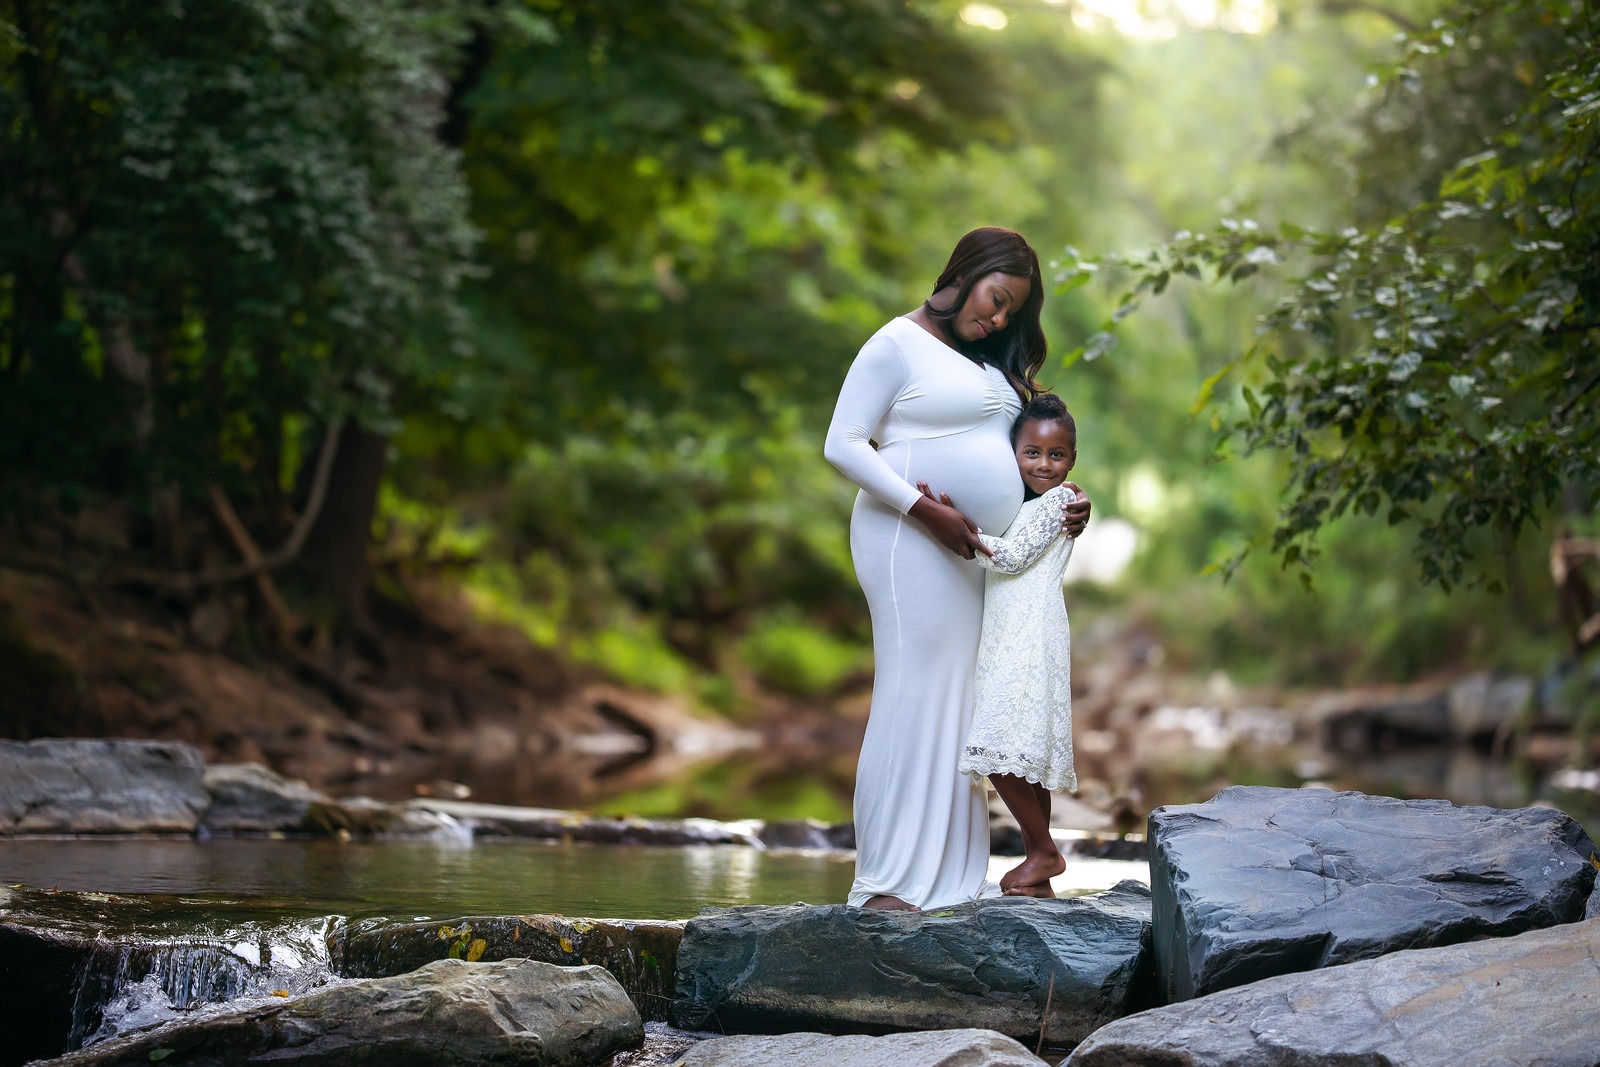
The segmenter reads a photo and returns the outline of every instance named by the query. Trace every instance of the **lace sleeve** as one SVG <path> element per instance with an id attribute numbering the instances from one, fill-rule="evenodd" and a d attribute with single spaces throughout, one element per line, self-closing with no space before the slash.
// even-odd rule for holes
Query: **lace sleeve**
<path id="1" fill-rule="evenodd" d="M 1014 524 L 1002 538 L 980 533 L 981 541 L 995 553 L 992 558 L 980 553 L 974 558 L 983 566 L 1008 574 L 1017 574 L 1024 570 L 1045 552 L 1061 532 L 1060 505 L 1075 499 L 1073 492 L 1064 486 L 1058 486 L 1046 492 L 1020 525 Z"/>

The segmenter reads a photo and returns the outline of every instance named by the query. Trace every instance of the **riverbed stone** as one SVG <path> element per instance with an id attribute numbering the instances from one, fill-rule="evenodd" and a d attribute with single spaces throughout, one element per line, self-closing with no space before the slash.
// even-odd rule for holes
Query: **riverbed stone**
<path id="1" fill-rule="evenodd" d="M 1367 959 L 1395 951 L 1506 935 L 1580 920 L 1595 877 L 1594 844 L 1575 821 L 1557 809 L 1464 807 L 1437 800 L 1404 800 L 1317 788 L 1230 787 L 1205 803 L 1157 808 L 1148 819 L 1154 917 L 1154 960 L 1161 996 L 1170 1003 L 1278 975 Z"/>
<path id="2" fill-rule="evenodd" d="M 996 898 L 925 912 L 872 911 L 843 905 L 713 908 L 688 921 L 677 958 L 676 995 L 669 1018 L 679 1028 L 727 1033 L 778 1033 L 815 1030 L 837 1033 L 879 1034 L 963 1026 L 989 1029 L 1020 1039 L 1037 1040 L 1043 1019 L 1047 1042 L 1068 1047 L 1102 1024 L 1147 1004 L 1150 891 L 1138 882 L 1126 881 L 1099 895 L 1064 899 Z"/>
<path id="3" fill-rule="evenodd" d="M 1286 1067 L 1311 1064 L 1382 1065 L 1386 1067 L 1454 1067 L 1459 1064 L 1539 1064 L 1545 1067 L 1593 1067 L 1600 1055 L 1600 920 L 1437 948 L 1410 950 L 1305 974 L 1286 975 L 1131 1016 L 1097 1031 L 1074 1050 L 1069 1067 Z"/>
<path id="4" fill-rule="evenodd" d="M 728 823 L 702 818 L 647 820 L 643 819 L 589 816 L 566 810 L 531 808 L 422 797 L 405 803 L 407 808 L 418 811 L 442 813 L 469 827 L 475 836 L 525 838 L 611 844 L 684 845 L 722 844 L 761 845 L 752 823 Z"/>
<path id="5" fill-rule="evenodd" d="M 706 1039 L 686 1049 L 677 1067 L 772 1067 L 777 1064 L 822 1065 L 829 1067 L 882 1067 L 891 1063 L 924 1067 L 1046 1067 L 1046 1063 L 1013 1038 L 983 1028 L 868 1036 L 799 1033 L 771 1036 L 738 1035 Z"/>
<path id="6" fill-rule="evenodd" d="M 258 763 L 208 765 L 204 772 L 204 785 L 211 801 L 202 818 L 200 827 L 203 832 L 229 833 L 290 832 L 305 829 L 308 814 L 315 805 L 332 803 L 328 796 L 297 779 L 286 778 Z"/>
<path id="7" fill-rule="evenodd" d="M 664 1020 L 673 994 L 674 968 L 684 926 L 682 921 L 591 919 L 544 915 L 466 917 L 443 922 L 412 922 L 376 919 L 335 926 L 328 938 L 330 967 L 344 977 L 383 977 L 409 972 L 435 960 L 471 954 L 482 960 L 525 958 L 562 966 L 601 965 L 618 980 L 644 1019 Z"/>
<path id="8" fill-rule="evenodd" d="M 56 1059 L 53 1067 L 144 1067 L 161 1060 L 184 1065 L 240 1065 L 291 1062 L 307 1067 L 382 1064 L 386 1067 L 434 1067 L 439 1063 L 579 1067 L 606 1062 L 615 1052 L 641 1044 L 644 1035 L 640 1017 L 615 979 L 601 967 L 566 968 L 522 959 L 480 963 L 446 958 L 404 975 L 330 988 L 304 998 L 185 1021 L 107 1041 Z"/>
<path id="9" fill-rule="evenodd" d="M 132 833 L 193 833 L 210 800 L 203 783 L 204 759 L 197 748 L 178 742 L 132 740 L 41 739 L 27 742 L 0 741 L 0 835 Z"/>

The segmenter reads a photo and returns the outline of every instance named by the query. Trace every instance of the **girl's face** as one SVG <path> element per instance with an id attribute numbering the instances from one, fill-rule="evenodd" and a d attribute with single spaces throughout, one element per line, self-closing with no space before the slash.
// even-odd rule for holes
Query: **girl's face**
<path id="1" fill-rule="evenodd" d="M 1067 424 L 1054 420 L 1034 420 L 1024 424 L 1019 431 L 1015 451 L 1020 473 L 1026 486 L 1036 494 L 1041 495 L 1063 482 L 1075 464 L 1076 453 Z"/>
<path id="2" fill-rule="evenodd" d="M 1031 291 L 1029 278 L 994 272 L 980 278 L 973 286 L 965 303 L 955 318 L 949 322 L 949 327 L 962 341 L 973 342 L 1005 329 L 1013 316 L 1022 306 Z"/>

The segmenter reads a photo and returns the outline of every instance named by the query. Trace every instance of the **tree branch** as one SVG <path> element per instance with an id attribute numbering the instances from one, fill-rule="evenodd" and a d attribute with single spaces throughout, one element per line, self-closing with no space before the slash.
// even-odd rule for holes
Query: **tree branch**
<path id="1" fill-rule="evenodd" d="M 240 565 L 193 574 L 181 574 L 133 569 L 116 570 L 107 580 L 108 585 L 144 585 L 185 593 L 207 586 L 226 584 L 264 574 L 282 567 L 297 558 L 324 505 L 337 452 L 342 423 L 335 423 L 329 429 L 319 456 L 307 504 L 284 544 L 272 552 L 264 554 L 257 552 Z M 216 510 L 219 498 L 235 524 L 238 520 L 219 487 L 213 483 L 207 487 Z M 218 516 L 237 545 L 240 539 L 220 512 Z"/>

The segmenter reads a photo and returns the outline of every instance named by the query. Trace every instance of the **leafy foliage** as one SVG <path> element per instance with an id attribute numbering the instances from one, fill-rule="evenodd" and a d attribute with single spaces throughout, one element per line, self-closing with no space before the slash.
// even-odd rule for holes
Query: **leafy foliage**
<path id="1" fill-rule="evenodd" d="M 1379 225 L 1316 233 L 1286 222 L 1273 231 L 1230 219 L 1209 234 L 1184 233 L 1148 254 L 1123 260 L 1138 279 L 1114 318 L 1120 318 L 1182 275 L 1242 281 L 1264 268 L 1289 265 L 1291 289 L 1261 321 L 1257 339 L 1246 353 L 1207 381 L 1196 407 L 1212 406 L 1224 443 L 1237 440 L 1245 454 L 1269 450 L 1289 459 L 1286 508 L 1279 514 L 1271 545 L 1286 565 L 1309 566 L 1318 530 L 1344 514 L 1376 516 L 1417 527 L 1416 556 L 1423 578 L 1449 587 L 1560 503 L 1592 510 L 1600 488 L 1592 398 L 1600 378 L 1596 347 L 1600 325 L 1600 174 L 1600 98 L 1595 31 L 1587 11 L 1562 5 L 1514 2 L 1476 8 L 1410 39 L 1405 60 L 1389 75 L 1403 86 L 1428 79 L 1442 55 L 1488 50 L 1503 32 L 1538 47 L 1535 82 L 1484 149 L 1449 168 L 1436 196 Z M 1238 407 L 1225 404 L 1216 387 L 1230 374 L 1240 379 Z"/>
<path id="2" fill-rule="evenodd" d="M 114 492 L 155 483 L 192 490 L 211 477 L 246 481 L 270 497 L 279 487 L 290 424 L 357 418 L 380 428 L 397 414 L 396 391 L 426 380 L 459 355 L 464 325 L 456 293 L 470 269 L 474 238 L 457 161 L 434 137 L 442 91 L 441 65 L 459 39 L 461 26 L 406 0 L 354 3 L 347 0 L 224 0 L 215 4 L 41 3 L 0 3 L 0 164 L 9 176 L 0 201 L 0 283 L 8 324 L 0 354 L 5 490 L 10 496 L 91 486 Z"/>

